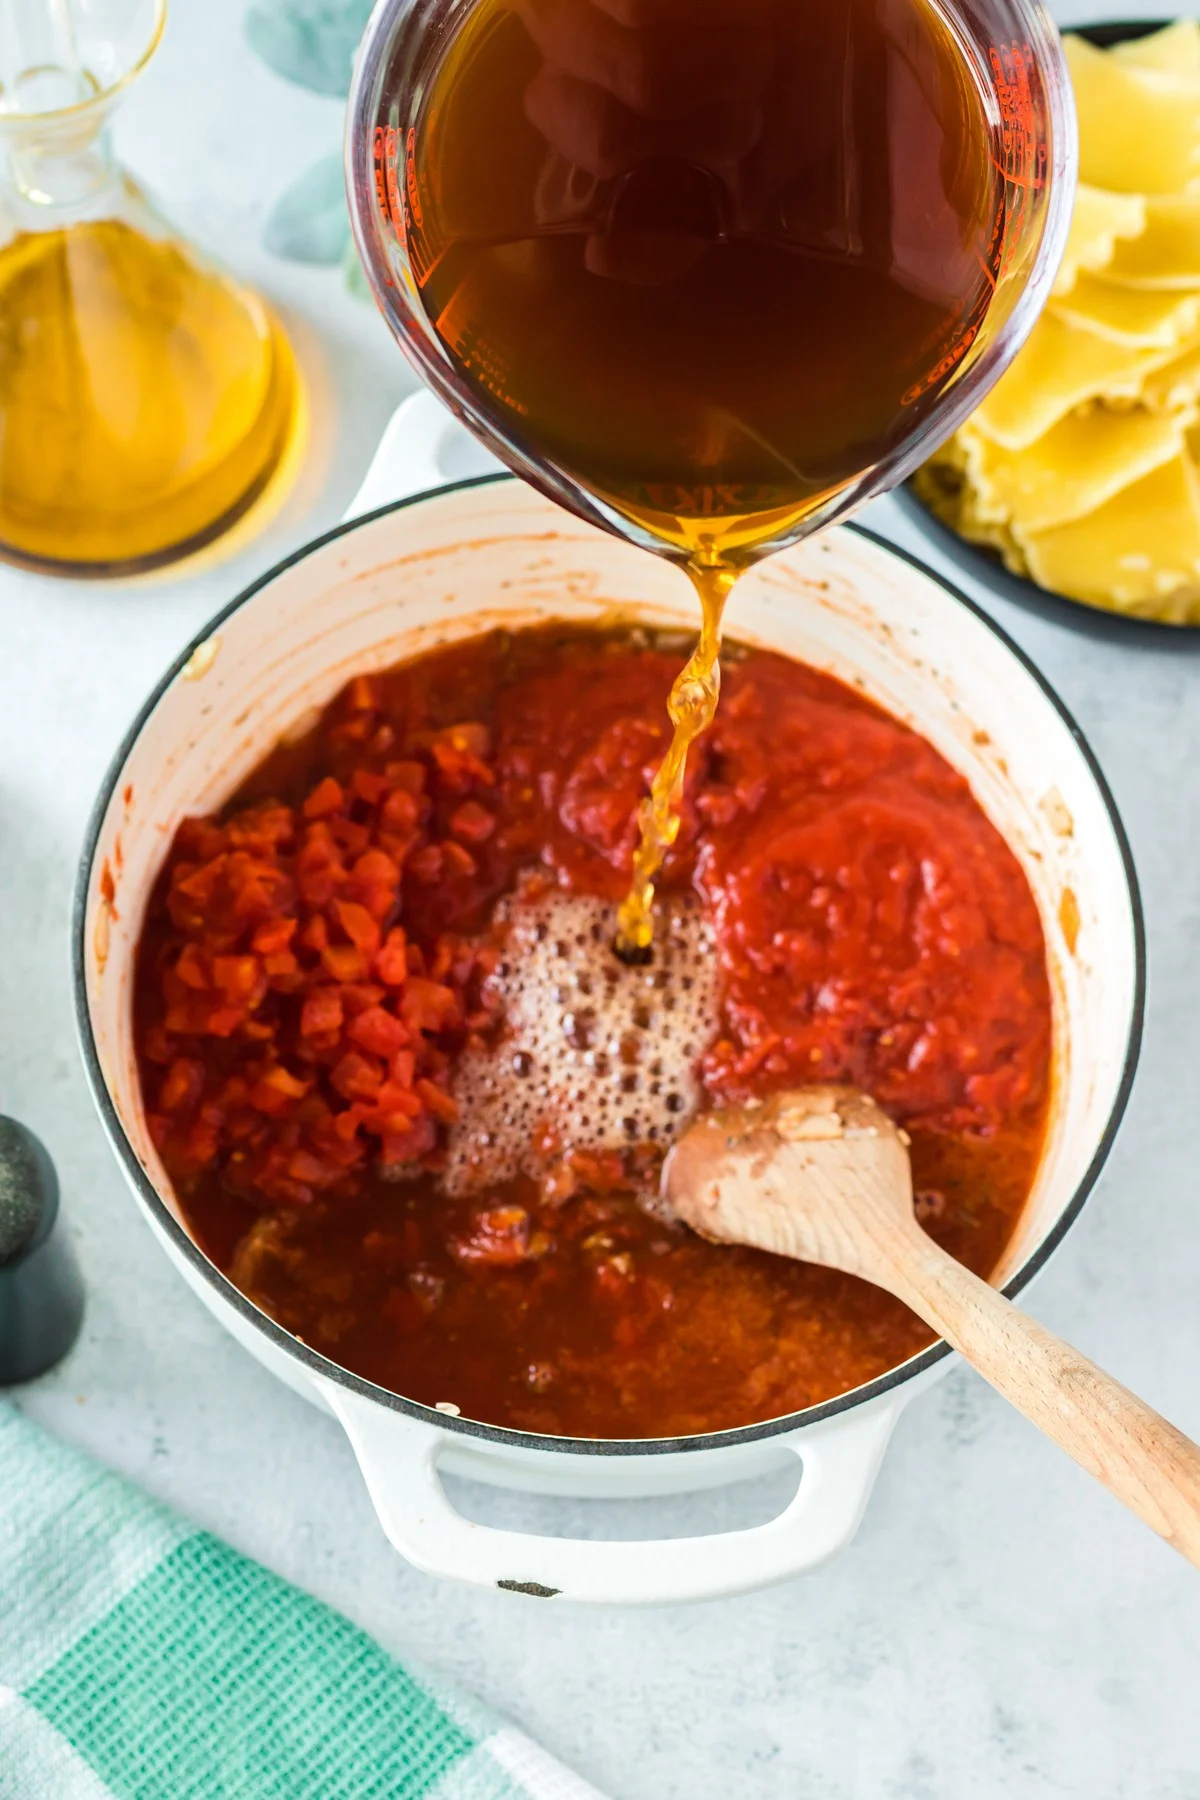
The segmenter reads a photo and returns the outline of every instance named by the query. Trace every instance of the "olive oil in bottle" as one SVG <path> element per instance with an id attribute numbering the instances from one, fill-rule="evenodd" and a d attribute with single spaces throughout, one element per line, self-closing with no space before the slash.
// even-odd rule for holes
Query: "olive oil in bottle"
<path id="1" fill-rule="evenodd" d="M 246 512 L 282 468 L 300 416 L 297 375 L 285 333 L 261 301 L 205 261 L 165 225 L 138 188 L 114 163 L 106 133 L 115 98 L 154 54 L 164 22 L 162 2 L 116 7 L 87 0 L 0 0 L 0 535 L 0 555 L 64 573 L 105 574 L 166 563 L 210 541 Z"/>

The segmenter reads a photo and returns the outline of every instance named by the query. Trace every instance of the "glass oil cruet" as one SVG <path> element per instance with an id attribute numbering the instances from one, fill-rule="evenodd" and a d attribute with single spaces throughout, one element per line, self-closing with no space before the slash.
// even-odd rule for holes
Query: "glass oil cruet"
<path id="1" fill-rule="evenodd" d="M 6 165 L 0 177 L 0 557 L 63 574 L 108 575 L 154 567 L 186 555 L 220 534 L 264 493 L 282 463 L 297 420 L 297 375 L 285 333 L 262 301 L 202 259 L 171 230 L 112 156 L 107 129 L 114 109 L 162 39 L 166 0 L 0 0 L 0 144 Z"/>

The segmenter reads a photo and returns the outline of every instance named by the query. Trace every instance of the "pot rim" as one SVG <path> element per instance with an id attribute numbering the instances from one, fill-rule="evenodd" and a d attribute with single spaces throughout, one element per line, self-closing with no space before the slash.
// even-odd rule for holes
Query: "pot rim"
<path id="1" fill-rule="evenodd" d="M 208 620 L 168 668 L 137 713 L 111 761 L 88 820 L 77 876 L 72 913 L 72 981 L 77 1033 L 88 1082 L 105 1131 L 137 1199 L 172 1249 L 246 1322 L 308 1371 L 391 1410 L 466 1439 L 533 1451 L 596 1456 L 644 1456 L 711 1451 L 783 1436 L 893 1393 L 949 1357 L 951 1348 L 943 1339 L 870 1382 L 790 1415 L 719 1432 L 655 1439 L 588 1439 L 521 1431 L 447 1414 L 375 1385 L 302 1343 L 250 1301 L 208 1258 L 172 1214 L 148 1176 L 125 1132 L 101 1067 L 92 1026 L 86 983 L 87 901 L 101 830 L 127 761 L 146 723 L 190 657 L 223 623 L 271 583 L 313 553 L 363 526 L 429 499 L 517 478 L 489 473 L 414 494 L 337 525 L 278 561 Z M 866 527 L 852 523 L 841 526 L 916 569 L 982 622 L 1033 679 L 1076 743 L 1104 804 L 1121 855 L 1134 937 L 1134 991 L 1122 1073 L 1105 1128 L 1086 1172 L 1043 1241 L 1004 1287 L 1004 1295 L 1014 1299 L 1044 1267 L 1077 1219 L 1093 1189 L 1115 1141 L 1132 1088 L 1143 1039 L 1147 966 L 1144 911 L 1130 845 L 1117 805 L 1088 740 L 1062 699 L 1031 659 L 988 613 L 953 583 L 912 554 Z"/>

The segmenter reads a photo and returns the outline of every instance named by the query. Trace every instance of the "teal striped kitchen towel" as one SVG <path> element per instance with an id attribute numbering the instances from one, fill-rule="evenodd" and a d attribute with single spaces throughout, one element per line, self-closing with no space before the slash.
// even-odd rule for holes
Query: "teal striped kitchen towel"
<path id="1" fill-rule="evenodd" d="M 399 1664 L 353 1624 L 212 1537 L 177 1518 L 123 1479 L 47 1435 L 10 1406 L 0 1405 L 0 1800 L 599 1800 L 597 1793 L 484 1707 Z"/>

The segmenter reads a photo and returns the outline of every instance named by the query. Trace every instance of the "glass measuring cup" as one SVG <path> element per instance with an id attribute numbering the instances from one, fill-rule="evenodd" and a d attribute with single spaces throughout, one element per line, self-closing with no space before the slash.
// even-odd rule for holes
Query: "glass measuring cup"
<path id="1" fill-rule="evenodd" d="M 401 345 L 460 417 L 518 472 L 578 513 L 684 566 L 700 599 L 700 636 L 667 702 L 673 735 L 640 808 L 630 890 L 618 911 L 615 950 L 628 963 L 651 958 L 656 877 L 679 834 L 688 749 L 716 717 L 722 613 L 737 578 L 755 560 L 823 526 L 906 474 L 966 415 L 1022 342 L 1058 262 L 1069 220 L 1074 144 L 1072 109 L 1055 31 L 1029 0 L 416 0 L 381 0 L 368 30 L 350 102 L 348 153 L 352 210 L 369 279 Z"/>
<path id="2" fill-rule="evenodd" d="M 272 481 L 289 444 L 297 412 L 297 380 L 287 336 L 263 302 L 206 262 L 169 227 L 113 159 L 106 129 L 114 109 L 157 49 L 165 23 L 165 0 L 0 0 L 0 440 L 0 556 L 64 574 L 103 575 L 155 567 L 199 548 L 241 517 Z"/>
<path id="3" fill-rule="evenodd" d="M 1075 133 L 1070 90 L 1055 28 L 1035 0 L 934 0 L 982 101 L 998 180 L 994 225 L 987 251 L 988 304 L 929 346 L 928 364 L 897 398 L 895 426 L 858 467 L 845 458 L 804 501 L 756 518 L 752 542 L 738 552 L 744 564 L 838 518 L 905 477 L 968 416 L 1020 347 L 1046 296 L 1065 242 L 1073 196 Z M 621 493 L 606 492 L 561 440 L 550 442 L 491 381 L 449 351 L 422 300 L 420 159 L 423 112 L 439 71 L 480 10 L 479 0 L 379 0 L 360 53 L 347 120 L 347 176 L 357 242 L 376 299 L 405 352 L 453 411 L 510 467 L 574 511 L 660 553 L 686 562 L 697 541 L 645 506 L 630 508 Z M 549 151 L 544 174 L 570 209 L 572 194 L 594 180 L 592 170 Z M 577 8 L 620 20 L 643 19 L 665 0 L 570 0 Z M 514 0 L 513 13 L 534 19 L 533 36 L 545 41 L 545 17 L 558 0 Z M 705 11 L 724 10 L 735 29 L 749 9 L 722 0 L 707 0 Z M 882 24 L 904 12 L 909 0 L 876 0 Z M 893 202 L 904 208 L 905 171 L 892 176 Z M 583 354 L 578 371 L 559 368 L 565 390 L 583 377 Z M 497 140 L 496 158 L 525 153 L 525 147 Z M 629 181 L 626 168 L 599 198 L 611 208 L 613 188 Z M 831 57 L 827 80 L 836 85 L 842 71 Z M 703 474 L 680 469 L 680 487 Z M 647 488 L 654 481 L 647 441 Z M 719 221 L 714 236 L 731 228 Z"/>

